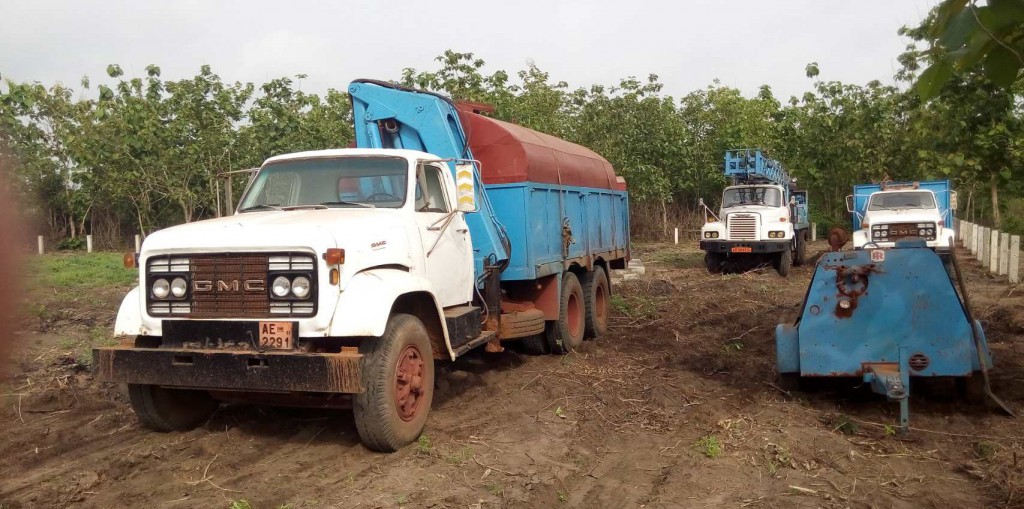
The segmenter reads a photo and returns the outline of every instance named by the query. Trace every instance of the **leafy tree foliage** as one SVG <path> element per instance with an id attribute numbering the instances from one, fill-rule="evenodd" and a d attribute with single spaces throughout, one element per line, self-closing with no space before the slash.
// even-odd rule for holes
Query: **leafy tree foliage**
<path id="1" fill-rule="evenodd" d="M 584 145 L 605 156 L 629 183 L 635 235 L 663 236 L 673 224 L 695 229 L 700 221 L 699 198 L 714 206 L 725 183 L 720 171 L 723 153 L 728 148 L 760 147 L 781 161 L 811 194 L 812 215 L 824 225 L 847 224 L 844 199 L 854 184 L 879 180 L 951 179 L 960 192 L 960 215 L 1024 233 L 1024 183 L 1017 170 L 1024 162 L 1021 88 L 998 65 L 1020 68 L 1009 58 L 1021 53 L 1020 23 L 993 18 L 999 12 L 1016 17 L 1018 0 L 991 0 L 981 7 L 972 0 L 946 0 L 918 26 L 901 30 L 912 42 L 901 56 L 895 86 L 873 81 L 862 85 L 826 80 L 816 62 L 807 65 L 808 92 L 781 102 L 766 85 L 751 98 L 717 81 L 677 99 L 664 94 L 659 76 L 626 77 L 615 83 L 573 88 L 532 63 L 517 72 L 487 71 L 484 60 L 471 53 L 445 51 L 430 70 L 405 69 L 395 82 L 495 106 L 494 116 Z M 220 208 L 218 174 L 259 165 L 267 157 L 286 152 L 348 146 L 352 141 L 350 100 L 344 91 L 330 90 L 322 97 L 301 91 L 302 75 L 273 79 L 264 84 L 226 83 L 206 65 L 194 77 L 176 81 L 163 80 L 158 66 L 149 66 L 142 77 L 126 77 L 118 65 L 110 65 L 104 83 L 94 88 L 85 77 L 78 92 L 64 86 L 4 81 L 0 88 L 0 155 L 17 158 L 16 191 L 29 199 L 35 214 L 57 236 L 75 237 L 87 231 L 122 241 L 131 234 L 216 215 Z"/>

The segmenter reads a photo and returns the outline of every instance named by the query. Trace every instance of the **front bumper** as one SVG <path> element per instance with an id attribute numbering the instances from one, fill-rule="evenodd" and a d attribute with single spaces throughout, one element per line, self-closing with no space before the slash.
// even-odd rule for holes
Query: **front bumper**
<path id="1" fill-rule="evenodd" d="M 139 348 L 123 346 L 93 349 L 94 375 L 98 381 L 138 384 L 146 384 L 184 388 L 262 392 L 293 392 L 362 393 L 360 362 L 362 355 L 355 351 L 343 351 L 339 353 L 298 353 L 290 351 L 233 351 L 198 349 L 156 348 Z"/>
<path id="2" fill-rule="evenodd" d="M 767 241 L 741 241 L 719 240 L 700 240 L 699 245 L 700 249 L 712 253 L 720 253 L 733 254 L 733 252 L 733 248 L 740 248 L 745 250 L 734 254 L 754 254 L 775 253 L 790 249 L 792 244 L 790 240 L 786 239 L 785 240 Z M 748 252 L 743 248 L 751 248 Z"/>

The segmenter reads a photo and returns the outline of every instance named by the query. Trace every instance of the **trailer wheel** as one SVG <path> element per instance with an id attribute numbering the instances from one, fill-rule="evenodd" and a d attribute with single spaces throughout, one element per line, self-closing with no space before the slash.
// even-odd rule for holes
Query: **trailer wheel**
<path id="1" fill-rule="evenodd" d="M 208 391 L 164 388 L 159 386 L 140 384 L 128 384 L 128 390 L 130 403 L 139 420 L 145 427 L 162 432 L 191 430 L 208 420 L 219 406 L 219 402 L 211 396 Z"/>
<path id="2" fill-rule="evenodd" d="M 777 260 L 776 268 L 779 275 L 786 278 L 789 274 L 793 263 L 793 251 L 790 249 L 784 249 L 780 254 Z"/>
<path id="3" fill-rule="evenodd" d="M 720 274 L 723 270 L 724 257 L 718 253 L 706 252 L 704 260 L 708 272 L 712 274 Z"/>
<path id="4" fill-rule="evenodd" d="M 599 337 L 607 331 L 610 308 L 610 291 L 608 279 L 604 270 L 601 266 L 595 266 L 594 270 L 583 274 L 582 287 L 584 297 L 586 318 L 585 325 L 585 339 L 591 339 Z"/>
<path id="5" fill-rule="evenodd" d="M 362 385 L 363 391 L 353 397 L 353 411 L 357 429 L 363 443 L 369 449 L 382 452 L 393 452 L 417 439 L 423 430 L 431 406 L 434 383 L 434 367 L 431 344 L 425 327 L 417 317 L 407 314 L 394 314 L 389 318 L 384 334 L 379 338 L 366 339 L 360 344 Z"/>
<path id="6" fill-rule="evenodd" d="M 793 261 L 793 265 L 798 266 L 802 266 L 805 264 L 806 254 L 806 247 L 807 241 L 806 230 L 798 230 L 796 236 L 796 252 Z"/>
<path id="7" fill-rule="evenodd" d="M 568 271 L 563 273 L 562 280 L 559 317 L 553 330 L 546 331 L 555 337 L 549 337 L 549 343 L 552 353 L 563 355 L 578 347 L 582 344 L 585 333 L 585 304 L 583 290 L 576 275 Z"/>

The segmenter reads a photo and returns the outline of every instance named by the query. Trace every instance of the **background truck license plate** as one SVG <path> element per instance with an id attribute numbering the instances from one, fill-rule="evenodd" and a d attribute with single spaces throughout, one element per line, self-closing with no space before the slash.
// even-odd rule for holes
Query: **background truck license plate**
<path id="1" fill-rule="evenodd" d="M 731 248 L 731 252 L 738 253 L 748 253 L 752 252 L 752 248 L 750 247 L 744 247 L 740 246 L 742 247 L 735 247 Z"/>

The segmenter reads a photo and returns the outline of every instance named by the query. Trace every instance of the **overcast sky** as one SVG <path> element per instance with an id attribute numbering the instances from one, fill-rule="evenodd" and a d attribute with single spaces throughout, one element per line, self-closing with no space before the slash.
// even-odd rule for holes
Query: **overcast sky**
<path id="1" fill-rule="evenodd" d="M 761 84 L 768 84 L 780 99 L 800 94 L 812 85 L 803 72 L 807 62 L 819 62 L 822 79 L 864 83 L 876 78 L 888 84 L 897 66 L 896 58 L 908 42 L 895 33 L 902 25 L 916 25 L 938 0 L 678 0 L 674 1 L 612 0 L 525 0 L 494 2 L 462 0 L 400 1 L 345 0 L 316 2 L 302 0 L 227 2 L 195 0 L 159 1 L 127 0 L 84 1 L 2 0 L 0 7 L 0 76 L 18 81 L 62 82 L 77 89 L 81 76 L 89 75 L 95 84 L 105 77 L 106 64 L 119 63 L 129 76 L 142 75 L 147 64 L 159 64 L 166 80 L 194 76 L 202 64 L 209 64 L 224 80 L 260 83 L 282 75 L 308 74 L 300 85 L 307 93 L 343 88 L 354 78 L 398 79 L 403 68 L 434 69 L 433 58 L 447 49 L 474 53 L 487 62 L 486 72 L 502 69 L 514 73 L 533 61 L 554 79 L 567 81 L 572 87 L 617 83 L 621 77 L 659 74 L 667 93 L 677 97 L 708 85 L 715 79 L 753 95 Z"/>

